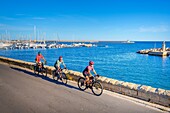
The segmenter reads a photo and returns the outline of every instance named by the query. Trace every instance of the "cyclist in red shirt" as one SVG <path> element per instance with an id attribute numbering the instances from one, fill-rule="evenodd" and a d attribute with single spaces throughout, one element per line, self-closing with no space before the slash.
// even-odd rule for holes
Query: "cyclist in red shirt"
<path id="1" fill-rule="evenodd" d="M 38 54 L 35 59 L 36 64 L 37 66 L 40 65 L 41 66 L 42 65 L 43 68 L 42 62 L 41 64 L 41 60 L 42 58 L 44 61 L 45 63 L 46 61 L 42 54 L 40 53 L 42 52 L 38 52 Z"/>

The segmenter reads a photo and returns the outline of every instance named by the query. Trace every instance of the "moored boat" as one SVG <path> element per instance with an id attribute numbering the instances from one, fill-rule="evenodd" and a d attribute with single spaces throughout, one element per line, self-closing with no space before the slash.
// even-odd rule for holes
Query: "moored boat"
<path id="1" fill-rule="evenodd" d="M 132 44 L 136 42 L 128 40 L 123 42 L 122 43 Z"/>

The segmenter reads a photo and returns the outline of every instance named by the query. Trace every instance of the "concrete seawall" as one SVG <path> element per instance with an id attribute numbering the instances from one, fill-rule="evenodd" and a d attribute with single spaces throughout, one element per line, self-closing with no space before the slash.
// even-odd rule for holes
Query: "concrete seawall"
<path id="1" fill-rule="evenodd" d="M 108 90 L 122 94 L 137 98 L 154 103 L 162 105 L 168 107 L 170 107 L 170 90 L 166 90 L 158 88 L 154 88 L 149 86 L 141 85 L 127 82 L 115 80 L 116 79 L 112 79 L 105 77 L 99 77 L 99 79 L 104 87 L 104 89 Z M 21 60 L 12 59 L 10 58 L 0 57 L 0 62 L 4 62 L 10 64 L 15 65 L 29 69 L 33 70 L 34 65 L 35 63 L 23 61 Z M 79 77 L 83 76 L 82 73 L 76 71 L 70 70 L 69 70 L 65 72 L 70 80 L 76 81 L 80 78 Z M 44 66 L 47 68 L 48 72 L 48 74 L 52 74 L 52 72 L 54 69 L 54 67 L 50 66 Z"/>

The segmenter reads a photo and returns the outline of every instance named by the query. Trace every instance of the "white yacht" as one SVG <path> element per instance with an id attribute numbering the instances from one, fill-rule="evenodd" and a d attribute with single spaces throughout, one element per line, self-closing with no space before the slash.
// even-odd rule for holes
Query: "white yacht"
<path id="1" fill-rule="evenodd" d="M 122 43 L 132 44 L 136 42 L 128 40 L 123 42 Z"/>
<path id="2" fill-rule="evenodd" d="M 0 49 L 4 49 L 9 47 L 13 44 L 7 43 L 2 43 L 1 41 L 0 45 Z"/>

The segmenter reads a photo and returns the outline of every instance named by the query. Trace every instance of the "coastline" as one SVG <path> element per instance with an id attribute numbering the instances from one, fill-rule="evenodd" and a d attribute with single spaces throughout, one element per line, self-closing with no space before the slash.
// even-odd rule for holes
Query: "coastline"
<path id="1" fill-rule="evenodd" d="M 158 88 L 154 88 L 150 86 L 136 84 L 128 82 L 120 81 L 113 79 L 112 79 L 105 77 L 100 77 L 99 79 L 103 85 L 104 87 L 104 89 L 118 93 L 132 97 L 147 101 L 153 103 L 159 104 L 168 107 L 170 107 L 170 90 L 166 90 Z M 29 69 L 33 70 L 33 67 L 35 63 L 23 61 L 22 60 L 18 60 L 4 57 L 0 57 L 0 62 L 2 62 L 10 64 L 15 65 Z M 76 71 L 70 70 L 66 72 L 65 72 L 68 76 L 69 79 L 73 81 L 77 81 L 79 77 L 83 76 L 82 73 Z M 47 68 L 48 72 L 48 74 L 51 74 L 54 69 L 54 67 L 50 66 L 44 66 Z"/>

